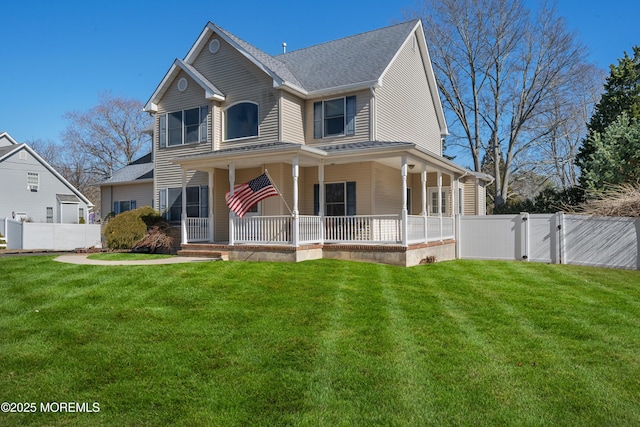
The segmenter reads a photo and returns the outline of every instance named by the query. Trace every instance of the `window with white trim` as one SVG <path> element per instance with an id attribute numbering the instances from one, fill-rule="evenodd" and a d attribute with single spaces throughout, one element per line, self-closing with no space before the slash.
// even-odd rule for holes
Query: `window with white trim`
<path id="1" fill-rule="evenodd" d="M 27 175 L 27 189 L 33 192 L 37 192 L 39 188 L 39 173 L 28 172 Z"/>
<path id="2" fill-rule="evenodd" d="M 258 104 L 251 102 L 241 102 L 228 107 L 225 111 L 225 140 L 230 140 L 254 137 L 258 137 Z"/>
<path id="3" fill-rule="evenodd" d="M 182 206 L 182 187 L 169 188 L 161 189 L 159 193 L 159 205 L 160 211 L 165 219 L 175 222 L 181 220 Z M 208 186 L 192 186 L 186 188 L 186 203 L 187 217 L 197 217 L 204 218 L 208 217 Z"/>
<path id="4" fill-rule="evenodd" d="M 314 139 L 329 137 L 351 135 L 355 134 L 356 96 L 350 96 L 335 99 L 320 101 L 314 103 Z"/>
<path id="5" fill-rule="evenodd" d="M 53 223 L 53 207 L 46 207 L 46 222 L 49 223 Z"/>
<path id="6" fill-rule="evenodd" d="M 168 113 L 160 115 L 159 120 L 159 143 L 161 148 L 169 146 L 175 146 L 205 142 L 208 140 L 208 125 L 207 127 L 208 106 L 202 106 L 196 108 Z"/>
<path id="7" fill-rule="evenodd" d="M 438 215 L 438 188 L 429 188 L 429 196 L 430 206 L 429 210 L 430 214 L 434 215 Z M 446 215 L 447 209 L 447 191 L 443 189 L 441 192 L 441 213 Z"/>

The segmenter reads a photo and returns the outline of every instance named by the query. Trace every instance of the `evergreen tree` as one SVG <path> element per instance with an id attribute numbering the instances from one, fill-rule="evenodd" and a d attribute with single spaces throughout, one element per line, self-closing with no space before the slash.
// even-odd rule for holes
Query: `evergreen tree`
<path id="1" fill-rule="evenodd" d="M 640 46 L 633 46 L 633 58 L 625 52 L 624 57 L 618 60 L 618 65 L 610 65 L 610 74 L 605 83 L 602 98 L 596 106 L 593 114 L 587 127 L 588 135 L 576 157 L 576 162 L 582 171 L 581 186 L 586 187 L 585 179 L 589 171 L 590 159 L 596 149 L 595 144 L 597 140 L 595 134 L 603 135 L 608 127 L 625 111 L 630 119 L 640 118 Z"/>
<path id="2" fill-rule="evenodd" d="M 588 139 L 592 152 L 584 162 L 582 180 L 585 188 L 599 190 L 605 189 L 608 185 L 631 184 L 638 184 L 640 177 L 640 121 L 636 118 L 630 118 L 628 113 L 624 110 L 617 119 L 602 132 L 593 132 Z"/>

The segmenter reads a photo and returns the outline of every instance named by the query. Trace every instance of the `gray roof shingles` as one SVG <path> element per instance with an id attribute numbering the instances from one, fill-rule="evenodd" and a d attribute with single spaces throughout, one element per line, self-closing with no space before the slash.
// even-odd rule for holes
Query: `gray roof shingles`
<path id="1" fill-rule="evenodd" d="M 273 56 L 266 53 L 225 30 L 219 27 L 217 28 L 244 50 L 284 81 L 310 92 L 375 81 L 379 79 L 386 68 L 416 25 L 419 20 L 413 20 L 309 47 Z"/>
<path id="2" fill-rule="evenodd" d="M 373 81 L 379 79 L 386 68 L 416 25 L 418 21 L 414 20 L 340 39 L 274 56 L 277 60 L 286 65 L 298 79 L 306 90 L 313 91 Z"/>

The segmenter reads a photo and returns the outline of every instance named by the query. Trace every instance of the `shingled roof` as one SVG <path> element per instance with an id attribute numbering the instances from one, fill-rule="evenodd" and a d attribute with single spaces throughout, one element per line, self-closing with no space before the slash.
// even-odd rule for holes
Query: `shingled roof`
<path id="1" fill-rule="evenodd" d="M 112 176 L 98 184 L 100 186 L 105 186 L 117 184 L 121 184 L 135 182 L 140 182 L 146 180 L 152 180 L 153 178 L 154 165 L 151 153 L 150 153 L 130 163 L 126 166 L 114 172 Z"/>
<path id="2" fill-rule="evenodd" d="M 372 86 L 380 82 L 383 75 L 402 45 L 420 24 L 420 20 L 416 19 L 402 23 L 274 56 L 263 51 L 226 30 L 213 23 L 209 22 L 183 60 L 176 60 L 158 87 L 145 106 L 146 111 L 154 111 L 167 86 L 177 75 L 179 69 L 184 70 L 204 88 L 209 98 L 223 100 L 224 96 L 215 86 L 195 70 L 192 65 L 198 55 L 204 48 L 212 33 L 217 34 L 274 79 L 275 86 L 285 86 L 305 96 L 348 88 Z"/>
<path id="3" fill-rule="evenodd" d="M 375 82 L 379 79 L 409 35 L 416 27 L 418 20 L 414 20 L 399 24 L 293 51 L 275 56 L 280 61 L 300 80 L 300 86 L 310 92 L 344 86 Z"/>

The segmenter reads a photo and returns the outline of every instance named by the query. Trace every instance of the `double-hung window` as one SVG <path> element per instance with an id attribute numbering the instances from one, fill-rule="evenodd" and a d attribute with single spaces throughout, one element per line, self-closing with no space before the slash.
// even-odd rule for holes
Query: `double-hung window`
<path id="1" fill-rule="evenodd" d="M 355 135 L 356 96 L 350 96 L 329 100 L 314 102 L 314 138 L 317 139 L 327 137 Z"/>
<path id="2" fill-rule="evenodd" d="M 39 187 L 39 173 L 28 172 L 27 175 L 27 189 L 33 192 L 37 192 Z"/>
<path id="3" fill-rule="evenodd" d="M 161 189 L 159 195 L 159 206 L 164 218 L 170 221 L 180 221 L 182 210 L 182 187 Z M 186 188 L 186 208 L 188 217 L 199 217 L 201 218 L 208 217 L 208 186 L 192 186 Z"/>
<path id="4" fill-rule="evenodd" d="M 163 114 L 159 117 L 159 129 L 160 147 L 175 146 L 203 142 L 207 142 L 207 127 L 208 105 L 195 108 Z"/>
<path id="5" fill-rule="evenodd" d="M 339 182 L 335 183 L 325 183 L 325 195 L 324 216 L 349 216 L 356 215 L 356 182 Z M 319 184 L 314 184 L 314 215 L 319 215 Z"/>

